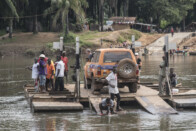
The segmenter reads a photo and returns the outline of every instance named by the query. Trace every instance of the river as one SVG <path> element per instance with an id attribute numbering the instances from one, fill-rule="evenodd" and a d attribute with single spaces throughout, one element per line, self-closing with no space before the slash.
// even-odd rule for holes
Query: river
<path id="1" fill-rule="evenodd" d="M 143 130 L 166 131 L 180 131 L 187 130 L 192 131 L 196 130 L 196 110 L 179 110 L 179 115 L 152 115 L 146 112 L 139 106 L 123 107 L 127 110 L 127 114 L 108 116 L 99 116 L 92 112 L 87 108 L 82 112 L 64 112 L 56 113 L 58 112 L 42 113 L 32 113 L 26 100 L 24 96 L 23 89 L 23 85 L 27 83 L 32 83 L 31 76 L 31 72 L 24 69 L 26 66 L 30 66 L 33 62 L 33 58 L 21 57 L 5 57 L 0 59 L 0 131 L 7 131 L 11 130 L 18 131 L 42 131 L 47 130 L 52 131 L 83 130 L 102 131 L 106 130 L 111 131 L 139 131 Z M 170 66 L 175 68 L 176 72 L 178 76 L 178 83 L 181 83 L 185 86 L 196 87 L 196 57 L 192 56 L 176 56 L 170 58 Z M 143 56 L 142 59 L 143 65 L 141 75 L 141 81 L 158 83 L 157 81 L 158 75 L 159 65 L 161 61 L 161 56 Z M 71 63 L 74 63 L 74 59 L 69 58 L 71 61 Z"/>

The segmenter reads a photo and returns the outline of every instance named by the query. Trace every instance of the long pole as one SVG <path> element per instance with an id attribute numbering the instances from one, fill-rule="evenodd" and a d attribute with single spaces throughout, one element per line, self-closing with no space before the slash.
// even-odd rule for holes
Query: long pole
<path id="1" fill-rule="evenodd" d="M 165 37 L 165 50 L 164 54 L 165 52 L 166 64 L 167 69 L 169 66 L 169 56 L 168 58 L 169 54 L 168 56 L 169 44 L 169 39 L 168 35 L 166 36 Z"/>
<path id="2" fill-rule="evenodd" d="M 172 93 L 170 85 L 168 76 L 169 64 L 169 56 L 168 58 L 169 54 L 168 51 L 169 53 L 169 39 L 168 35 L 166 36 L 165 37 L 165 48 L 164 52 L 166 60 L 165 59 L 166 65 L 166 79 L 169 90 L 169 93 L 172 100 Z"/>
<path id="3" fill-rule="evenodd" d="M 132 35 L 132 51 L 134 55 L 135 53 L 135 35 Z"/>
<path id="4" fill-rule="evenodd" d="M 76 85 L 77 97 L 77 101 L 79 101 L 80 95 L 80 84 L 79 73 L 80 65 L 79 56 L 80 52 L 79 47 L 79 37 L 76 37 L 76 78 L 77 76 Z"/>

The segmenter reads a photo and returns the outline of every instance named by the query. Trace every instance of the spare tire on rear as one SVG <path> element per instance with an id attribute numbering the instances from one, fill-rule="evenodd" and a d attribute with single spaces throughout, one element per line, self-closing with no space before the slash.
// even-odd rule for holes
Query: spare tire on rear
<path id="1" fill-rule="evenodd" d="M 136 76 L 137 67 L 133 60 L 132 60 L 128 58 L 124 59 L 122 59 L 119 63 L 117 67 L 117 72 L 120 77 L 128 79 L 129 78 L 135 78 Z"/>

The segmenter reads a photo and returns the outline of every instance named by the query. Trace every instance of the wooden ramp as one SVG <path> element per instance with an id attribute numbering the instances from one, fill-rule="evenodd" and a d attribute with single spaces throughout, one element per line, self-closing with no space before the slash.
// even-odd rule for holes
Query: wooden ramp
<path id="1" fill-rule="evenodd" d="M 91 105 L 92 105 L 94 109 L 97 114 L 100 114 L 99 103 L 100 103 L 102 99 L 100 98 L 95 97 L 91 97 L 90 99 L 89 97 L 89 101 Z"/>
<path id="2" fill-rule="evenodd" d="M 142 107 L 146 109 L 149 113 L 154 114 L 177 114 L 177 111 L 175 110 L 169 105 L 160 97 L 156 95 L 154 96 L 137 96 L 135 97 L 136 99 Z"/>
<path id="3" fill-rule="evenodd" d="M 176 99 L 170 100 L 173 104 L 175 104 L 177 108 L 196 108 L 196 98 L 185 98 L 181 99 L 180 98 Z"/>
<path id="4" fill-rule="evenodd" d="M 32 102 L 32 107 L 34 111 L 34 112 L 43 111 L 79 111 L 83 110 L 83 106 L 79 103 L 75 102 Z"/>

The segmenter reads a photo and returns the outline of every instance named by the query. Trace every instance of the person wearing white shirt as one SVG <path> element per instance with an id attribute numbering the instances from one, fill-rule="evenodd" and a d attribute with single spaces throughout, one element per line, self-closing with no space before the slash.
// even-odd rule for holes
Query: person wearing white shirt
<path id="1" fill-rule="evenodd" d="M 114 109 L 114 101 L 109 98 L 106 98 L 102 100 L 100 104 L 99 102 L 99 107 L 101 114 L 99 115 L 103 115 L 103 110 L 107 110 L 106 114 L 110 114 L 109 113 L 110 110 L 111 114 L 114 114 L 113 107 Z"/>
<path id="2" fill-rule="evenodd" d="M 38 67 L 39 67 L 39 63 L 37 62 L 38 60 L 36 57 L 34 60 L 34 63 L 32 67 L 27 67 L 27 69 L 32 70 L 32 79 L 34 80 L 34 84 L 35 92 L 39 92 L 39 87 L 38 89 L 39 85 L 38 80 L 39 76 L 39 72 Z"/>
<path id="3" fill-rule="evenodd" d="M 113 69 L 111 73 L 106 77 L 106 80 L 108 84 L 109 92 L 111 98 L 114 102 L 114 96 L 118 97 L 117 98 L 117 104 L 116 111 L 121 111 L 120 106 L 120 96 L 118 88 L 118 84 L 117 86 L 118 83 L 116 69 L 116 67 L 113 67 Z"/>
<path id="4" fill-rule="evenodd" d="M 62 61 L 60 56 L 57 56 L 56 68 L 55 77 L 56 78 L 55 81 L 55 91 L 59 90 L 58 89 L 58 87 L 60 91 L 63 91 L 64 89 L 64 66 L 65 68 L 63 61 Z"/>

